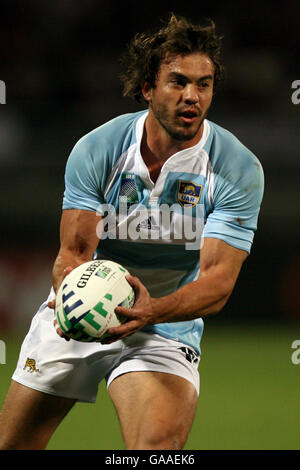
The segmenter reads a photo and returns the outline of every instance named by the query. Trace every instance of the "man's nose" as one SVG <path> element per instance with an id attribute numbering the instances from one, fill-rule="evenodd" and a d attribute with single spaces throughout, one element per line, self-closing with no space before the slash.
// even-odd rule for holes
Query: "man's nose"
<path id="1" fill-rule="evenodd" d="M 187 84 L 185 87 L 184 91 L 183 96 L 184 101 L 189 104 L 194 104 L 198 102 L 199 101 L 198 90 L 197 86 L 196 86 L 192 84 Z"/>

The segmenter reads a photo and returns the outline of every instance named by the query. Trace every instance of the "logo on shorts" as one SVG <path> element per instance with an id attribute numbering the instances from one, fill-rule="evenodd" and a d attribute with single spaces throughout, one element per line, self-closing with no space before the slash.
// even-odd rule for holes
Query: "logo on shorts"
<path id="1" fill-rule="evenodd" d="M 35 360 L 31 358 L 27 358 L 26 361 L 25 365 L 23 369 L 24 371 L 28 366 L 27 372 L 33 373 L 34 372 L 40 372 L 40 370 L 36 368 L 36 362 Z"/>
<path id="2" fill-rule="evenodd" d="M 197 365 L 199 361 L 199 356 L 191 349 L 187 347 L 181 347 L 177 349 L 179 349 L 185 354 L 186 360 L 192 364 L 193 364 Z"/>

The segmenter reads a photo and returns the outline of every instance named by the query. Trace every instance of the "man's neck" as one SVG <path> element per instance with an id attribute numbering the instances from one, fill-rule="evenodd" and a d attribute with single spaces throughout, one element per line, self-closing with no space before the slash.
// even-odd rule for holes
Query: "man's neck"
<path id="1" fill-rule="evenodd" d="M 162 165 L 169 157 L 180 151 L 195 145 L 200 141 L 203 133 L 204 124 L 202 123 L 198 133 L 193 139 L 186 141 L 182 141 L 173 139 L 155 118 L 150 110 L 145 122 L 141 144 L 141 154 L 146 164 L 156 161 Z"/>

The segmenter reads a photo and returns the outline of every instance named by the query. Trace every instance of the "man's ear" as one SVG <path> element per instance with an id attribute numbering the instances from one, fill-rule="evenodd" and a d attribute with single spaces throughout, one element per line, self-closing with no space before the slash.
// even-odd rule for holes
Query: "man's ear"
<path id="1" fill-rule="evenodd" d="M 142 93 L 145 100 L 150 104 L 152 100 L 152 88 L 148 82 L 145 82 L 142 87 Z"/>

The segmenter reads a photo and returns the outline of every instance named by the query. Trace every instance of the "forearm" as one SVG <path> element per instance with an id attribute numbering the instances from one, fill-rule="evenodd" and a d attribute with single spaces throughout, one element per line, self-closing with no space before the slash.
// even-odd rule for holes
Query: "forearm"
<path id="1" fill-rule="evenodd" d="M 173 322 L 192 320 L 207 315 L 216 313 L 222 309 L 226 303 L 233 289 L 233 283 L 229 280 L 220 275 L 219 276 L 214 273 L 214 275 L 201 276 L 198 280 L 185 285 L 173 293 L 164 297 L 152 299 L 154 323 Z"/>
<path id="2" fill-rule="evenodd" d="M 65 276 L 65 269 L 69 267 L 74 268 L 87 261 L 91 261 L 91 257 L 90 253 L 80 253 L 80 254 L 70 250 L 61 248 L 54 263 L 52 274 L 52 281 L 54 290 L 56 293 L 62 281 Z"/>
<path id="3" fill-rule="evenodd" d="M 52 272 L 52 283 L 56 293 L 62 281 L 66 274 L 66 267 L 73 269 L 83 263 L 91 260 L 99 242 L 96 228 L 99 221 L 99 217 L 97 217 L 95 212 L 91 211 L 76 209 L 64 210 L 62 215 L 60 227 L 60 249 L 54 264 Z"/>
<path id="4" fill-rule="evenodd" d="M 136 296 L 135 303 L 132 308 L 119 307 L 115 308 L 116 313 L 125 316 L 128 320 L 121 325 L 107 330 L 110 337 L 107 342 L 117 341 L 131 334 L 148 325 L 194 320 L 201 317 L 219 312 L 223 308 L 230 296 L 247 253 L 235 248 L 220 240 L 207 238 L 201 251 L 200 275 L 197 280 L 183 286 L 171 294 L 158 298 L 152 298 L 145 285 L 136 277 L 128 275 L 127 279 L 134 289 Z"/>

